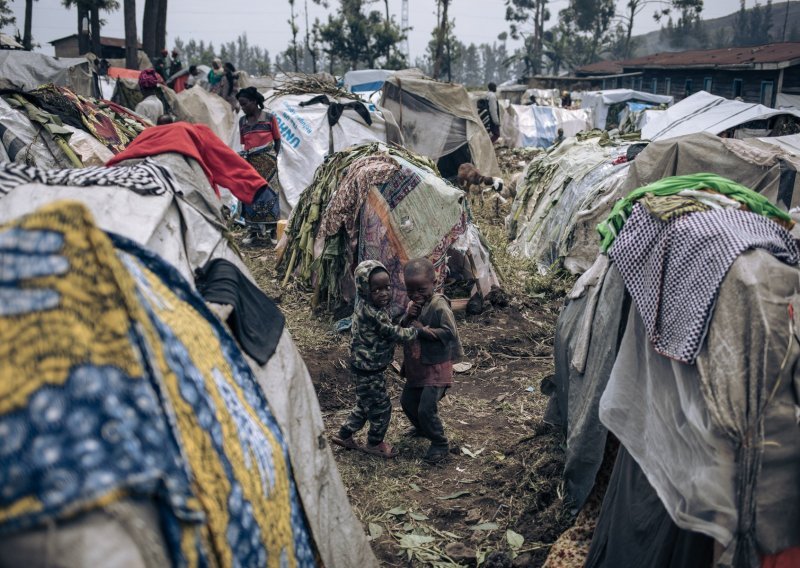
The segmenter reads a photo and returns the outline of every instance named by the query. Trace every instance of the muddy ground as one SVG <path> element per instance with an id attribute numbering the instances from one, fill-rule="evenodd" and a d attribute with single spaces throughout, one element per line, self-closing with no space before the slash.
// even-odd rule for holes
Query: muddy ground
<path id="1" fill-rule="evenodd" d="M 387 375 L 395 414 L 386 440 L 401 451 L 397 458 L 390 461 L 334 446 L 334 453 L 356 515 L 362 521 L 382 566 L 512 566 L 541 566 L 552 543 L 567 525 L 560 494 L 563 453 L 560 437 L 542 421 L 547 399 L 539 390 L 541 380 L 552 373 L 552 347 L 555 324 L 569 280 L 537 277 L 527 263 L 507 256 L 502 220 L 479 216 L 479 227 L 492 245 L 496 265 L 510 299 L 507 307 L 489 307 L 480 315 L 457 314 L 459 330 L 471 370 L 455 375 L 455 385 L 441 403 L 441 413 L 450 442 L 459 449 L 441 466 L 429 466 L 420 460 L 427 448 L 427 441 L 406 439 L 401 434 L 410 427 L 398 403 L 403 380 L 391 369 Z M 280 304 L 287 317 L 287 323 L 310 371 L 329 433 L 335 433 L 356 400 L 347 367 L 349 336 L 332 333 L 332 318 L 325 314 L 311 314 L 307 293 L 292 286 L 283 289 L 274 268 L 275 256 L 271 251 L 246 249 L 242 252 L 260 284 Z"/>

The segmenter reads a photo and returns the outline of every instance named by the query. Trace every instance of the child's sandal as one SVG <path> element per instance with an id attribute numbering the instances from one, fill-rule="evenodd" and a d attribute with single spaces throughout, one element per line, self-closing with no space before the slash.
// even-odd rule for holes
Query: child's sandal
<path id="1" fill-rule="evenodd" d="M 398 455 L 398 451 L 394 448 L 385 442 L 382 442 L 378 444 L 373 446 L 369 445 L 364 446 L 362 449 L 365 453 L 382 457 L 385 459 L 390 459 L 395 457 Z"/>
<path id="2" fill-rule="evenodd" d="M 332 436 L 331 439 L 332 443 L 347 449 L 361 449 L 361 447 L 355 439 L 351 436 L 347 438 L 342 438 L 338 436 Z"/>

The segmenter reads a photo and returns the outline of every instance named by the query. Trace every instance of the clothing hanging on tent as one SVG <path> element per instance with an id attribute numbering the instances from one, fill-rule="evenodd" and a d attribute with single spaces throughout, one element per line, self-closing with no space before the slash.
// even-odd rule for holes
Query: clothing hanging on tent
<path id="1" fill-rule="evenodd" d="M 199 292 L 207 302 L 231 305 L 234 309 L 229 319 L 232 329 L 243 350 L 261 365 L 265 364 L 273 354 L 284 330 L 285 318 L 274 302 L 250 280 L 232 263 L 223 259 L 215 259 L 201 269 L 196 270 L 196 284 Z"/>
<path id="2" fill-rule="evenodd" d="M 626 285 L 644 320 L 648 336 L 658 353 L 688 364 L 693 364 L 703 343 L 719 288 L 730 266 L 742 252 L 755 248 L 763 249 L 787 264 L 794 265 L 800 261 L 800 252 L 794 239 L 788 231 L 765 217 L 745 211 L 724 209 L 686 214 L 666 223 L 651 215 L 641 203 L 637 203 L 623 229 L 614 242 L 609 254 L 621 273 Z"/>
<path id="3" fill-rule="evenodd" d="M 248 204 L 252 202 L 258 190 L 266 185 L 265 181 L 250 164 L 221 141 L 210 128 L 204 125 L 180 122 L 171 124 L 148 128 L 131 143 L 126 150 L 117 155 L 106 164 L 111 167 L 127 159 L 143 158 L 161 153 L 176 152 L 196 160 L 201 166 L 209 181 L 219 196 L 218 184 L 227 187 L 235 197 Z"/>
<path id="4" fill-rule="evenodd" d="M 0 197 L 21 184 L 40 183 L 47 185 L 78 186 L 104 186 L 123 187 L 142 195 L 159 195 L 168 192 L 175 193 L 175 181 L 169 170 L 149 158 L 138 164 L 131 166 L 119 166 L 111 168 L 98 166 L 76 169 L 51 170 L 11 163 L 0 163 Z"/>

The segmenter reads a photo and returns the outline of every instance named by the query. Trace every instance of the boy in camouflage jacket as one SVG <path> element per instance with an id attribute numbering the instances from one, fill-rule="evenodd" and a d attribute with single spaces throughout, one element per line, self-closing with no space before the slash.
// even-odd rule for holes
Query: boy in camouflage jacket
<path id="1" fill-rule="evenodd" d="M 366 452 L 387 458 L 396 457 L 396 450 L 383 441 L 389 426 L 392 408 L 386 388 L 385 371 L 392 361 L 396 344 L 400 341 L 405 342 L 413 341 L 417 336 L 417 330 L 392 324 L 388 309 L 392 297 L 389 273 L 381 263 L 376 261 L 364 261 L 357 266 L 355 273 L 356 288 L 360 298 L 353 313 L 351 351 L 351 372 L 356 386 L 357 402 L 346 422 L 341 426 L 338 436 L 332 437 L 332 442 L 348 449 L 361 449 Z M 368 420 L 370 424 L 367 439 L 367 446 L 361 448 L 352 435 L 359 431 Z"/>

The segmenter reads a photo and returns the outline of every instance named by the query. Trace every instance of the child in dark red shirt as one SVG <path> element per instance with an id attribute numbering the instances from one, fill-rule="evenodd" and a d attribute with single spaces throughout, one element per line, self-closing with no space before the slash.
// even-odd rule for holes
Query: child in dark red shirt
<path id="1" fill-rule="evenodd" d="M 429 439 L 432 445 L 423 459 L 430 463 L 439 463 L 448 457 L 449 444 L 438 413 L 438 403 L 452 383 L 453 363 L 463 356 L 463 352 L 449 300 L 441 294 L 434 294 L 435 271 L 432 263 L 425 258 L 409 260 L 404 269 L 404 277 L 407 294 L 412 303 L 408 309 L 408 317 L 415 318 L 412 325 L 418 329 L 418 339 L 404 345 L 403 376 L 407 379 L 401 397 L 401 406 L 414 428 L 413 433 Z"/>

